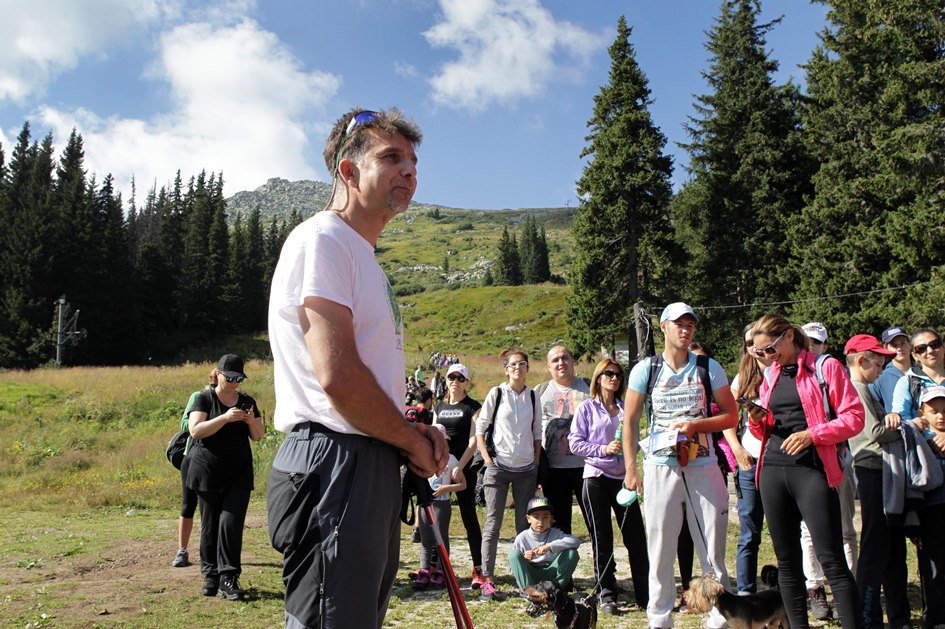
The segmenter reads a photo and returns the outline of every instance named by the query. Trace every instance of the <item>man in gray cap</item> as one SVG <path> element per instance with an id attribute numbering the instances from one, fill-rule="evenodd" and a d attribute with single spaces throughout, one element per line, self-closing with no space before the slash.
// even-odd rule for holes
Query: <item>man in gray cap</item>
<path id="1" fill-rule="evenodd" d="M 686 517 L 703 570 L 712 571 L 729 590 L 729 579 L 725 565 L 725 546 L 728 517 L 728 494 L 715 455 L 712 433 L 734 427 L 737 422 L 737 407 L 723 369 L 716 361 L 688 352 L 699 319 L 689 305 L 678 302 L 666 306 L 660 318 L 660 327 L 666 340 L 663 354 L 642 360 L 633 367 L 628 379 L 623 425 L 626 472 L 624 484 L 628 489 L 645 492 L 644 506 L 649 563 L 649 602 L 647 606 L 648 624 L 652 627 L 669 627 L 676 592 L 673 568 L 679 534 Z M 726 627 L 728 623 L 714 608 L 705 622 L 708 628 Z M 640 420 L 645 405 L 647 411 L 649 434 L 644 444 L 639 444 Z M 645 455 L 643 484 L 637 471 L 636 455 L 642 446 Z M 710 411 L 710 394 L 719 411 L 715 416 Z"/>
<path id="2" fill-rule="evenodd" d="M 893 393 L 897 382 L 912 366 L 912 346 L 908 334 L 902 326 L 892 326 L 883 331 L 880 339 L 886 349 L 895 351 L 895 355 L 890 360 L 877 380 L 868 386 L 873 396 L 879 400 L 887 414 L 892 412 Z"/>

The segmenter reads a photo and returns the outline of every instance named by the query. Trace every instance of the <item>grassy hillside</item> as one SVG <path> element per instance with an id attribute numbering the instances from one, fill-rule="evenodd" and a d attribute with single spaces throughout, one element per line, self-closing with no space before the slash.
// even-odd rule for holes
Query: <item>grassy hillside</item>
<path id="1" fill-rule="evenodd" d="M 570 289 L 565 286 L 544 284 L 530 286 L 508 287 L 483 287 L 454 290 L 445 289 L 399 298 L 404 319 L 408 365 L 421 358 L 423 363 L 432 351 L 438 351 L 463 355 L 491 355 L 509 345 L 519 345 L 530 352 L 544 352 L 554 343 L 564 338 L 566 331 L 564 308 Z"/>
<path id="2" fill-rule="evenodd" d="M 569 228 L 577 210 L 571 209 L 540 209 L 495 211 L 446 209 L 434 206 L 414 205 L 409 211 L 394 218 L 381 235 L 377 249 L 378 259 L 387 272 L 398 294 L 403 295 L 441 286 L 453 288 L 481 285 L 483 276 L 495 258 L 503 229 L 507 228 L 518 239 L 525 216 L 535 216 L 539 229 L 544 226 L 549 246 L 549 261 L 552 274 L 563 280 L 571 263 L 573 244 Z"/>

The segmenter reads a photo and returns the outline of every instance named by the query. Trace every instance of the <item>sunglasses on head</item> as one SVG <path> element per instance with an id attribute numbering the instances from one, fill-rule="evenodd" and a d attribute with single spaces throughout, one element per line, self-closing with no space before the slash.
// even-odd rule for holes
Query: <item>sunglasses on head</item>
<path id="1" fill-rule="evenodd" d="M 604 370 L 601 375 L 613 379 L 622 378 L 622 372 L 618 371 L 608 370 Z"/>
<path id="2" fill-rule="evenodd" d="M 787 330 L 784 331 L 777 339 L 770 344 L 763 348 L 756 348 L 752 350 L 756 356 L 761 357 L 769 356 L 774 355 L 777 351 L 775 347 L 781 340 L 785 335 Z"/>
<path id="3" fill-rule="evenodd" d="M 943 345 L 942 340 L 936 339 L 926 344 L 914 345 L 913 352 L 917 354 L 922 354 L 926 353 L 928 349 L 936 350 L 940 349 Z"/>
<path id="4" fill-rule="evenodd" d="M 343 149 L 349 136 L 357 126 L 365 124 L 378 118 L 380 114 L 378 112 L 365 110 L 352 117 L 345 130 L 335 158 L 335 166 L 334 170 L 337 171 Z"/>
<path id="5" fill-rule="evenodd" d="M 234 376 L 232 377 L 228 376 L 224 376 L 226 381 L 229 383 L 241 383 L 246 379 L 245 376 Z"/>
<path id="6" fill-rule="evenodd" d="M 466 380 L 465 376 L 461 374 L 455 373 L 447 375 L 447 379 L 451 381 L 465 382 Z"/>

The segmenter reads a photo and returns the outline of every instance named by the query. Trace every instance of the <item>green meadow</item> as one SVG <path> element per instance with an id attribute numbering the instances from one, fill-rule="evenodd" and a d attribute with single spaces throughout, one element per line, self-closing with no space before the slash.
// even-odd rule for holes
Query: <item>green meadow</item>
<path id="1" fill-rule="evenodd" d="M 281 557 L 268 544 L 264 496 L 267 471 L 282 436 L 270 428 L 273 407 L 272 364 L 265 356 L 266 339 L 262 337 L 230 339 L 191 350 L 192 361 L 178 366 L 93 368 L 83 367 L 0 373 L 0 627 L 277 627 L 282 621 Z M 244 389 L 256 398 L 267 423 L 267 437 L 254 447 L 256 486 L 246 524 L 242 584 L 251 593 L 248 601 L 235 603 L 201 597 L 199 567 L 172 569 L 180 491 L 180 475 L 164 458 L 164 447 L 176 428 L 187 395 L 204 384 L 218 354 L 233 350 L 250 357 Z M 547 378 L 543 352 L 564 333 L 561 313 L 564 290 L 554 285 L 519 288 L 499 287 L 417 294 L 402 299 L 408 331 L 407 365 L 422 363 L 433 349 L 457 353 L 472 371 L 472 395 L 480 399 L 503 375 L 496 348 L 516 342 L 532 354 L 530 384 Z M 418 567 L 419 545 L 410 541 L 410 528 L 403 526 L 400 568 L 385 626 L 443 628 L 454 624 L 445 590 L 414 591 L 406 574 Z M 468 587 L 463 591 L 476 627 L 553 627 L 551 619 L 532 619 L 524 615 L 525 602 L 513 596 L 502 602 L 482 603 Z M 452 557 L 462 586 L 468 586 L 471 565 L 459 514 L 454 514 L 451 527 Z M 622 594 L 620 617 L 601 617 L 599 627 L 645 627 L 645 615 Z M 576 580 L 579 591 L 593 588 L 590 545 L 584 544 Z M 506 575 L 502 553 L 514 537 L 511 511 L 506 514 L 497 572 Z M 619 549 L 616 558 L 620 586 L 630 589 L 626 555 Z M 733 571 L 737 526 L 733 512 L 728 541 L 729 568 Z M 701 627 L 700 615 L 677 616 L 677 627 Z M 511 576 L 499 576 L 500 590 L 509 593 L 515 585 Z M 192 559 L 197 559 L 199 517 L 190 546 Z M 769 542 L 762 545 L 762 563 L 774 562 Z M 581 364 L 578 372 L 590 375 L 590 364 Z M 574 532 L 588 539 L 582 523 Z"/>

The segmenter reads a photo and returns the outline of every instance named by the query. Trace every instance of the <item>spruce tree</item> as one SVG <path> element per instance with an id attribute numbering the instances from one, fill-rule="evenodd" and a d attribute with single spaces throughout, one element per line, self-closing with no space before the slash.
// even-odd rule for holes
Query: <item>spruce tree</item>
<path id="1" fill-rule="evenodd" d="M 778 88 L 771 79 L 779 65 L 766 52 L 765 34 L 778 23 L 759 24 L 760 3 L 756 0 L 726 0 L 705 44 L 711 55 L 708 70 L 703 75 L 711 91 L 696 98 L 696 116 L 691 117 L 686 129 L 692 141 L 684 146 L 690 154 L 690 178 L 674 199 L 672 212 L 679 245 L 685 252 L 676 283 L 679 297 L 697 308 L 785 300 L 792 281 L 783 268 L 789 247 L 784 236 L 787 221 L 801 211 L 814 166 L 803 150 L 796 111 L 797 91 L 793 84 Z M 735 359 L 738 346 L 730 341 L 739 338 L 741 328 L 764 309 L 714 309 L 701 313 L 700 338 L 714 347 L 723 363 Z"/>
<path id="2" fill-rule="evenodd" d="M 611 65 L 608 82 L 594 98 L 594 112 L 588 123 L 587 144 L 580 157 L 590 159 L 577 186 L 582 202 L 572 228 L 575 244 L 575 255 L 570 275 L 573 294 L 566 305 L 570 348 L 579 355 L 593 354 L 603 344 L 610 344 L 615 333 L 633 330 L 633 304 L 639 300 L 650 303 L 663 301 L 658 286 L 668 264 L 671 232 L 667 211 L 670 199 L 671 160 L 664 152 L 666 139 L 653 122 L 648 109 L 652 103 L 646 77 L 637 63 L 630 39 L 631 31 L 622 15 L 618 22 L 616 39 L 609 50 Z"/>
<path id="3" fill-rule="evenodd" d="M 499 246 L 498 255 L 495 266 L 494 281 L 496 285 L 522 285 L 522 275 L 519 257 L 519 252 L 515 236 L 509 232 L 508 228 L 504 227 Z"/>
<path id="4" fill-rule="evenodd" d="M 808 66 L 807 82 L 810 99 L 806 122 L 810 147 L 820 166 L 814 178 L 814 198 L 791 230 L 792 262 L 799 270 L 797 300 L 857 293 L 933 281 L 919 288 L 819 300 L 796 304 L 790 312 L 796 321 L 815 319 L 823 322 L 836 340 L 865 331 L 875 332 L 893 324 L 940 327 L 945 321 L 941 304 L 945 295 L 941 275 L 945 261 L 945 231 L 941 230 L 945 191 L 945 70 L 945 17 L 940 0 L 918 0 L 877 3 L 831 0 L 827 26 Z"/>
<path id="5" fill-rule="evenodd" d="M 519 257 L 523 283 L 528 284 L 538 283 L 538 234 L 536 222 L 534 216 L 526 216 L 521 233 L 521 238 L 519 242 Z"/>

